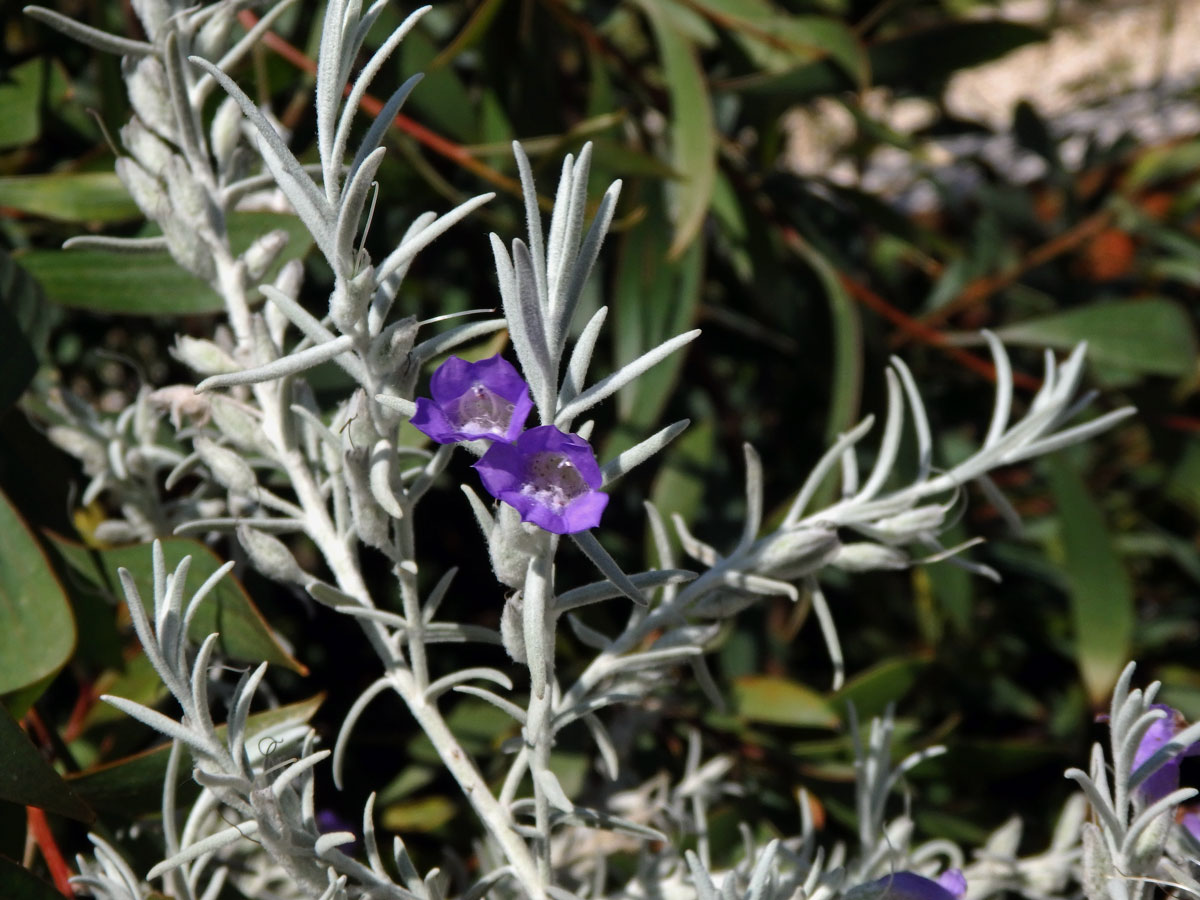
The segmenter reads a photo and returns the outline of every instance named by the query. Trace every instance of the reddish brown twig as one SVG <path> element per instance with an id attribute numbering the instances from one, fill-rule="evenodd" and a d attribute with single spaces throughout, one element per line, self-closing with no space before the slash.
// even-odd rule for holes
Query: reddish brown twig
<path id="1" fill-rule="evenodd" d="M 75 896 L 70 880 L 72 873 L 58 847 L 45 815 L 41 809 L 27 805 L 27 827 L 34 843 L 42 855 L 57 890 L 66 897 L 71 898 Z"/>
<path id="2" fill-rule="evenodd" d="M 1028 272 L 1078 247 L 1102 232 L 1112 222 L 1113 213 L 1106 209 L 1088 216 L 1065 231 L 1035 248 L 1007 270 L 996 275 L 981 277 L 968 284 L 955 298 L 920 318 L 919 323 L 935 328 L 964 310 L 984 302 L 1001 290 L 1011 285 Z M 915 336 L 911 333 L 905 332 L 893 337 L 893 347 L 899 347 Z"/>

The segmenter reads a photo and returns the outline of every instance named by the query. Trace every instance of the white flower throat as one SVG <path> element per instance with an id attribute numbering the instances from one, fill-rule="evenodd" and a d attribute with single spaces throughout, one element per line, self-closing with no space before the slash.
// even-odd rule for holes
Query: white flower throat
<path id="1" fill-rule="evenodd" d="M 505 433 L 509 427 L 514 410 L 514 405 L 481 383 L 476 383 L 458 399 L 456 412 L 460 429 L 464 432 L 473 434 L 492 433 Z"/>
<path id="2" fill-rule="evenodd" d="M 535 453 L 529 460 L 526 479 L 521 489 L 522 494 L 533 499 L 558 513 L 577 498 L 589 493 L 591 489 L 575 465 L 564 454 L 552 452 Z"/>

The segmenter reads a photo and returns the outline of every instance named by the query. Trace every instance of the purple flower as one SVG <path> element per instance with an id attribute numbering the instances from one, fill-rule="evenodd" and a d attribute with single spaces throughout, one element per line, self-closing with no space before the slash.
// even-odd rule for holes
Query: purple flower
<path id="1" fill-rule="evenodd" d="M 533 405 L 528 386 L 510 363 L 498 355 L 473 364 L 454 356 L 449 357 L 431 376 L 430 391 L 433 399 L 418 398 L 412 424 L 435 441 L 444 444 L 481 439 L 509 442 L 517 438 Z"/>
<path id="2" fill-rule="evenodd" d="M 579 532 L 597 526 L 609 497 L 598 491 L 603 479 L 590 444 L 582 438 L 548 425 L 531 428 L 520 435 L 514 444 L 494 443 L 475 465 L 487 490 L 496 498 L 510 505 L 520 513 L 523 521 L 535 524 L 547 531 L 558 534 Z"/>
<path id="3" fill-rule="evenodd" d="M 1177 821 L 1189 834 L 1195 841 L 1200 842 L 1200 812 L 1195 804 L 1181 806 L 1176 812 L 1176 817 Z"/>
<path id="4" fill-rule="evenodd" d="M 966 880 L 959 869 L 949 869 L 935 880 L 907 871 L 896 872 L 854 889 L 850 894 L 862 900 L 931 900 L 961 900 L 966 891 Z"/>
<path id="5" fill-rule="evenodd" d="M 1151 708 L 1161 710 L 1167 713 L 1165 717 L 1154 722 L 1144 734 L 1138 746 L 1131 770 L 1136 770 L 1176 736 L 1186 725 L 1181 713 L 1166 704 L 1153 704 Z M 1200 743 L 1195 743 L 1181 751 L 1162 765 L 1141 784 L 1139 790 L 1149 803 L 1159 799 L 1179 788 L 1181 757 L 1200 755 Z"/>

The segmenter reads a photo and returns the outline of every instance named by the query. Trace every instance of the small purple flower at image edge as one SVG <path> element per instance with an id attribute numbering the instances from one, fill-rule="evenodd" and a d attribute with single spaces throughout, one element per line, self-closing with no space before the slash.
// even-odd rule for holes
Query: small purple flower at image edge
<path id="1" fill-rule="evenodd" d="M 1141 739 L 1136 751 L 1131 771 L 1135 771 L 1175 737 L 1185 726 L 1185 720 L 1180 712 L 1166 704 L 1153 704 L 1151 708 L 1164 711 L 1166 716 L 1152 723 Z M 1153 802 L 1166 796 L 1180 786 L 1181 757 L 1200 755 L 1200 743 L 1193 743 L 1169 759 L 1140 785 L 1139 790 L 1147 802 Z"/>
<path id="2" fill-rule="evenodd" d="M 452 355 L 431 376 L 430 389 L 431 398 L 417 398 L 412 424 L 437 443 L 447 444 L 481 439 L 485 440 L 511 442 L 519 435 L 533 406 L 528 385 L 512 365 L 498 355 L 472 363 Z"/>
<path id="3" fill-rule="evenodd" d="M 533 427 L 520 435 L 514 444 L 494 443 L 475 466 L 489 494 L 518 510 L 523 520 L 555 534 L 577 533 L 597 526 L 610 497 L 598 490 L 602 483 L 602 476 L 591 445 L 578 435 L 564 433 L 553 425 Z"/>
<path id="4" fill-rule="evenodd" d="M 965 896 L 967 884 L 963 873 L 957 869 L 948 869 L 935 880 L 909 871 L 895 872 L 854 889 L 847 895 L 855 900 L 922 900 L 960 900 Z"/>

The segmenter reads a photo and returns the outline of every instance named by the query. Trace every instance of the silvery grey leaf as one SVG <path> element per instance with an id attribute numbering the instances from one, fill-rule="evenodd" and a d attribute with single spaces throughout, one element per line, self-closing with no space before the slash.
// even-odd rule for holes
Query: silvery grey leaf
<path id="1" fill-rule="evenodd" d="M 288 199 L 322 251 L 331 262 L 335 257 L 332 230 L 334 215 L 330 204 L 288 149 L 275 128 L 239 86 L 211 63 L 198 57 L 190 57 L 190 61 L 212 75 L 227 93 L 237 101 L 244 114 L 254 126 L 259 136 L 258 148 L 278 185 Z"/>
<path id="2" fill-rule="evenodd" d="M 566 591 L 557 597 L 554 608 L 556 615 L 587 605 L 625 595 L 622 590 L 606 580 Z M 680 569 L 662 569 L 629 575 L 634 586 L 640 590 L 687 583 L 696 578 L 696 573 Z"/>
<path id="3" fill-rule="evenodd" d="M 489 192 L 470 198 L 434 220 L 410 236 L 406 237 L 396 249 L 383 260 L 378 271 L 378 277 L 381 282 L 400 268 L 408 263 L 423 249 L 471 213 L 495 197 L 494 193 Z"/>
<path id="4" fill-rule="evenodd" d="M 628 598 L 640 606 L 647 606 L 648 602 L 638 589 L 636 583 L 624 572 L 603 547 L 591 531 L 582 531 L 571 535 L 575 542 L 603 575 Z"/>
<path id="5" fill-rule="evenodd" d="M 227 72 L 236 66 L 253 48 L 259 44 L 263 37 L 274 25 L 278 18 L 294 4 L 295 0 L 281 0 L 260 16 L 258 21 L 217 60 L 216 66 L 219 70 Z M 216 81 L 208 74 L 203 74 L 192 87 L 189 98 L 192 105 L 198 109 L 202 108 Z"/>
<path id="6" fill-rule="evenodd" d="M 549 308 L 549 296 L 546 281 L 546 257 L 543 239 L 541 215 L 535 182 L 529 160 L 522 145 L 517 141 L 513 141 L 512 147 L 517 166 L 522 190 L 530 252 L 533 261 L 539 299 L 544 308 Z"/>
<path id="7" fill-rule="evenodd" d="M 691 420 L 685 419 L 669 425 L 605 463 L 601 468 L 604 488 L 613 482 L 663 449 L 689 426 Z"/>
<path id="8" fill-rule="evenodd" d="M 367 157 L 377 151 L 403 105 L 412 91 L 424 77 L 419 73 L 408 78 L 387 100 L 365 135 L 349 167 L 351 177 L 364 164 Z M 353 105 L 347 105 L 339 129 L 337 150 L 340 154 L 336 157 L 340 161 L 344 152 L 350 121 L 357 110 L 357 100 L 352 100 Z M 348 131 L 342 135 L 343 124 Z M 356 83 L 355 90 L 359 89 Z"/>
<path id="9" fill-rule="evenodd" d="M 449 674 L 434 681 L 425 689 L 425 697 L 427 701 L 432 702 L 449 690 L 465 681 L 480 679 L 488 680 L 503 687 L 507 690 L 512 690 L 513 684 L 506 674 L 496 669 L 488 667 L 470 667 Z"/>
<path id="10" fill-rule="evenodd" d="M 470 695 L 486 701 L 506 713 L 517 722 L 524 725 L 526 721 L 526 714 L 524 709 L 489 690 L 468 685 L 458 685 L 453 688 L 454 692 Z"/>
<path id="11" fill-rule="evenodd" d="M 567 284 L 552 324 L 552 340 L 557 348 L 561 348 L 565 343 L 571 322 L 612 220 L 622 183 L 618 180 L 610 186 L 603 197 L 591 226 L 573 263 Z"/>
<path id="12" fill-rule="evenodd" d="M 676 336 L 644 354 L 612 374 L 595 383 L 576 398 L 562 407 L 554 417 L 554 424 L 567 431 L 575 417 L 609 396 L 667 357 L 699 336 L 700 330 L 696 329 Z"/>
<path id="13" fill-rule="evenodd" d="M 501 638 L 499 633 L 492 629 L 481 626 L 455 623 L 435 622 L 425 626 L 424 631 L 427 643 L 453 643 L 474 642 L 501 645 Z"/>
<path id="14" fill-rule="evenodd" d="M 344 277 L 351 277 L 354 273 L 355 260 L 354 243 L 360 226 L 362 215 L 373 179 L 386 153 L 385 148 L 378 148 L 367 156 L 353 170 L 339 203 L 335 228 L 335 270 Z"/>
<path id="15" fill-rule="evenodd" d="M 155 865 L 145 876 L 147 880 L 154 880 L 160 876 L 200 857 L 242 840 L 251 840 L 258 831 L 258 823 L 251 819 L 234 825 L 192 843 L 182 850 Z"/>
<path id="16" fill-rule="evenodd" d="M 869 415 L 848 432 L 842 435 L 823 455 L 807 477 L 783 522 L 784 527 L 794 525 L 799 521 L 805 510 L 828 473 L 834 468 L 847 450 L 863 438 L 873 425 L 875 416 Z"/>
<path id="17" fill-rule="evenodd" d="M 891 472 L 898 452 L 904 420 L 904 403 L 898 377 L 892 369 L 887 369 L 886 374 L 888 396 L 887 403 L 887 415 L 882 439 L 875 463 L 867 481 L 855 497 L 855 502 L 865 502 L 871 500 L 880 490 Z"/>
<path id="18" fill-rule="evenodd" d="M 63 250 L 98 250 L 132 254 L 161 252 L 167 248 L 166 239 L 161 236 L 142 238 L 127 238 L 98 235 L 82 235 L 69 238 L 62 245 Z"/>
<path id="19" fill-rule="evenodd" d="M 190 729 L 171 718 L 132 700 L 105 694 L 100 696 L 101 700 L 116 708 L 145 725 L 173 740 L 178 740 L 202 754 L 212 754 L 214 748 L 204 735 Z"/>
<path id="20" fill-rule="evenodd" d="M 489 319 L 456 327 L 416 345 L 411 354 L 415 363 L 420 365 L 462 344 L 506 328 L 506 319 Z"/>
<path id="21" fill-rule="evenodd" d="M 608 306 L 601 306 L 593 315 L 584 328 L 576 342 L 569 361 L 568 368 L 559 391 L 559 403 L 564 404 L 574 399 L 582 391 L 588 369 L 601 328 L 606 318 L 608 310 Z"/>
<path id="22" fill-rule="evenodd" d="M 81 43 L 101 51 L 123 56 L 153 56 L 156 51 L 153 44 L 114 35 L 91 27 L 52 10 L 38 6 L 26 6 L 23 10 L 26 15 Z"/>
<path id="23" fill-rule="evenodd" d="M 179 139 L 178 143 L 191 164 L 203 171 L 208 169 L 207 144 L 198 111 L 189 101 L 189 81 L 184 58 L 177 31 L 173 29 L 168 31 L 163 47 L 162 58 L 168 81 Z"/>
<path id="24" fill-rule="evenodd" d="M 244 384 L 255 384 L 297 374 L 334 359 L 353 348 L 355 339 L 350 335 L 342 335 L 330 341 L 282 357 L 262 366 L 233 373 L 211 376 L 203 380 L 196 388 L 197 392 Z"/>

